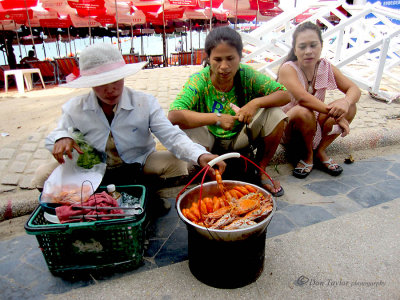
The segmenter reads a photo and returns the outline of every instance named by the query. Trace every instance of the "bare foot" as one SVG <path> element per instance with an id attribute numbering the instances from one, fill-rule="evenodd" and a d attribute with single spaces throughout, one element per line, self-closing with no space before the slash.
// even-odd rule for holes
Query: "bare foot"
<path id="1" fill-rule="evenodd" d="M 279 181 L 277 180 L 273 180 L 272 182 L 269 178 L 265 177 L 261 177 L 261 181 L 262 187 L 275 196 L 279 196 L 283 195 L 283 189 L 281 186 Z"/>

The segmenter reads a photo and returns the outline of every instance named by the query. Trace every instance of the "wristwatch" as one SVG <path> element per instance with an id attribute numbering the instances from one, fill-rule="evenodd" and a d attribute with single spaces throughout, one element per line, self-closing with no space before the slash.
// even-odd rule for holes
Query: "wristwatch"
<path id="1" fill-rule="evenodd" d="M 220 126 L 221 125 L 221 121 L 218 119 L 216 123 L 215 122 L 215 126 Z M 222 117 L 221 116 L 221 113 L 217 112 L 216 114 L 218 118 Z"/>

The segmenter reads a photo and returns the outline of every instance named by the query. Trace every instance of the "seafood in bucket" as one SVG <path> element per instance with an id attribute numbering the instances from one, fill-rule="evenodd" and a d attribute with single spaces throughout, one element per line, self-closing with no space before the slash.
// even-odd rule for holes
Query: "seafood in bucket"
<path id="1" fill-rule="evenodd" d="M 182 214 L 192 222 L 198 225 L 213 229 L 232 230 L 250 227 L 265 219 L 273 211 L 273 203 L 272 196 L 269 194 L 266 196 L 258 190 L 253 185 L 237 185 L 229 190 L 224 186 L 221 175 L 216 169 L 216 179 L 220 196 L 215 195 L 211 197 L 205 197 L 197 201 L 193 201 L 190 207 L 182 209 Z"/>

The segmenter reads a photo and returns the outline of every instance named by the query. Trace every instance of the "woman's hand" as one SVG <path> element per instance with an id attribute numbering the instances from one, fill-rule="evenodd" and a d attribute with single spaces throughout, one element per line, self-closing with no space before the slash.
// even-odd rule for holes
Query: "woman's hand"
<path id="1" fill-rule="evenodd" d="M 336 121 L 339 126 L 343 129 L 343 131 L 341 135 L 343 137 L 344 137 L 349 134 L 350 130 L 350 126 L 348 121 L 346 120 L 348 119 L 342 118 L 341 119 L 337 119 L 337 121 Z"/>
<path id="2" fill-rule="evenodd" d="M 247 124 L 250 124 L 259 107 L 250 101 L 250 102 L 245 105 L 239 109 L 239 110 L 236 114 L 236 116 L 240 122 Z"/>
<path id="3" fill-rule="evenodd" d="M 228 114 L 221 114 L 221 116 L 217 118 L 220 123 L 220 127 L 225 130 L 231 130 L 234 126 L 235 122 L 238 118 L 237 116 L 233 116 Z"/>
<path id="4" fill-rule="evenodd" d="M 331 117 L 333 117 L 335 119 L 341 119 L 343 118 L 345 114 L 347 114 L 349 110 L 350 104 L 345 98 L 341 98 L 330 103 L 327 107 L 329 111 L 328 115 Z"/>
<path id="5" fill-rule="evenodd" d="M 210 161 L 218 157 L 218 155 L 210 154 L 203 154 L 199 156 L 198 161 L 199 165 L 202 167 L 206 166 Z M 218 166 L 218 170 L 222 175 L 225 170 L 226 166 L 226 163 L 223 161 L 221 161 L 217 163 L 216 166 Z M 213 168 L 210 168 L 209 171 L 214 176 L 215 176 L 215 172 Z"/>
<path id="6" fill-rule="evenodd" d="M 83 152 L 72 138 L 62 138 L 58 140 L 57 140 L 55 144 L 54 143 L 53 151 L 52 153 L 55 159 L 61 164 L 65 162 L 64 158 L 64 154 L 66 154 L 71 160 L 72 158 L 72 150 L 74 149 L 80 154 L 84 153 Z"/>

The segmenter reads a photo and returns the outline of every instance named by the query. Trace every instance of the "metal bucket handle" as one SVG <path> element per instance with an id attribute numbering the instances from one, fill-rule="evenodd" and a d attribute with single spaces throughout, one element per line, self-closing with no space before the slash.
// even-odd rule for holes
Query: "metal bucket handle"
<path id="1" fill-rule="evenodd" d="M 178 194 L 176 198 L 176 205 L 181 195 L 192 182 L 203 172 L 204 172 L 201 183 L 200 187 L 199 196 L 199 205 L 201 205 L 202 193 L 204 180 L 207 173 L 209 169 L 215 165 L 217 163 L 226 159 L 233 158 L 242 158 L 244 159 L 246 163 L 246 168 L 247 166 L 247 162 L 249 162 L 259 169 L 259 170 L 267 176 L 272 183 L 273 184 L 275 183 L 274 182 L 270 176 L 261 168 L 258 165 L 248 158 L 236 152 L 230 152 L 232 153 L 228 153 L 221 155 L 214 159 L 208 162 L 208 165 L 206 166 L 195 175 L 185 186 Z M 200 213 L 201 218 L 202 218 L 202 214 Z"/>

